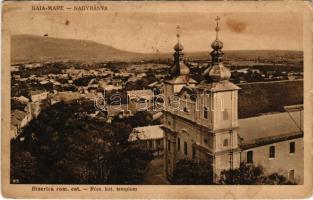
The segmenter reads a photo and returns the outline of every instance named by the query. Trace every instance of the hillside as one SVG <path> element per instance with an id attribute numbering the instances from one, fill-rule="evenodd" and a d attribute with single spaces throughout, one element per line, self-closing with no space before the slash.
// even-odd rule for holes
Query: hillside
<path id="1" fill-rule="evenodd" d="M 11 57 L 12 63 L 46 62 L 47 61 L 62 61 L 66 60 L 87 62 L 92 61 L 106 62 L 107 61 L 122 61 L 126 62 L 130 61 L 151 60 L 163 59 L 162 60 L 172 59 L 173 52 L 156 54 L 151 54 L 137 53 L 125 51 L 106 45 L 91 41 L 86 40 L 64 39 L 30 35 L 14 35 L 11 39 Z M 289 57 L 302 60 L 302 52 L 296 51 L 264 50 L 248 50 L 242 51 L 225 51 L 225 60 L 240 59 L 255 59 L 259 57 L 263 57 L 269 59 L 276 57 Z M 186 51 L 185 54 L 188 59 L 193 60 L 205 60 L 209 59 L 209 52 L 190 52 Z"/>
<path id="2" fill-rule="evenodd" d="M 239 90 L 238 105 L 238 112 L 239 118 L 245 118 L 254 116 L 259 115 L 262 113 L 275 112 L 280 112 L 284 111 L 284 106 L 300 104 L 303 104 L 303 80 L 295 80 L 293 81 L 286 81 L 264 82 L 249 83 L 237 84 L 242 89 Z"/>
<path id="3" fill-rule="evenodd" d="M 144 54 L 129 52 L 125 51 L 91 41 L 84 40 L 64 39 L 53 38 L 40 36 L 28 35 L 16 35 L 11 37 L 11 57 L 12 63 L 33 62 L 54 61 L 61 60 L 84 61 L 107 61 L 122 60 L 127 61 L 135 59 L 145 58 L 151 56 Z"/>

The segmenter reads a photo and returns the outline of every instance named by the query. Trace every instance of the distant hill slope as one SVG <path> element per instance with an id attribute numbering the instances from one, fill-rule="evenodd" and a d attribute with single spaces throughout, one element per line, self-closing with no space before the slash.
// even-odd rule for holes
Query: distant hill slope
<path id="1" fill-rule="evenodd" d="M 11 39 L 11 59 L 12 63 L 44 62 L 47 61 L 61 61 L 65 60 L 89 62 L 94 61 L 104 62 L 109 61 L 135 61 L 157 59 L 172 59 L 173 52 L 169 53 L 152 54 L 137 53 L 125 51 L 106 45 L 91 41 L 86 40 L 64 39 L 30 35 L 14 35 Z M 247 50 L 245 51 L 225 51 L 225 58 L 227 59 L 248 58 L 246 59 L 256 58 L 259 56 L 268 58 L 270 59 L 276 56 L 283 56 L 290 55 L 293 57 L 302 59 L 302 52 L 296 51 L 288 51 L 266 50 L 262 51 L 256 50 Z M 209 52 L 189 52 L 185 52 L 187 58 L 205 60 L 209 59 Z"/>
<path id="2" fill-rule="evenodd" d="M 27 35 L 14 35 L 11 39 L 11 57 L 12 63 L 31 62 L 49 61 L 62 60 L 85 61 L 103 61 L 126 60 L 124 61 L 130 60 L 149 57 L 150 55 L 143 54 L 124 51 L 105 45 L 101 44 L 91 41 L 84 40 L 64 39 L 45 37 L 41 36 Z"/>
<path id="3" fill-rule="evenodd" d="M 292 81 L 283 81 L 265 82 L 247 83 L 237 84 L 240 88 L 238 96 L 238 118 L 245 118 L 260 115 L 261 113 L 276 112 L 280 112 L 284 111 L 284 106 L 300 104 L 303 104 L 303 80 L 296 80 Z"/>

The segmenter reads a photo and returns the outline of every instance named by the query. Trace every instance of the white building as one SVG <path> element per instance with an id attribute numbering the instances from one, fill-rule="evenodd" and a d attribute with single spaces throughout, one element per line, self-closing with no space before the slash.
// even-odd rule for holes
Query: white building
<path id="1" fill-rule="evenodd" d="M 30 91 L 30 97 L 33 102 L 37 102 L 47 99 L 49 92 L 42 90 L 33 90 L 35 91 Z"/>
<path id="2" fill-rule="evenodd" d="M 190 69 L 184 64 L 183 47 L 179 40 L 179 33 L 178 36 L 178 42 L 174 47 L 174 63 L 169 70 L 169 77 L 164 83 L 165 106 L 163 122 L 165 150 L 164 157 L 165 171 L 170 180 L 177 162 L 181 159 L 192 159 L 198 161 L 206 161 L 213 171 L 213 182 L 218 182 L 221 171 L 238 168 L 241 162 L 251 163 L 256 165 L 261 164 L 265 168 L 265 172 L 269 174 L 277 172 L 287 177 L 290 181 L 294 181 L 300 184 L 303 183 L 303 143 L 302 118 L 301 107 L 290 109 L 283 113 L 272 114 L 244 119 L 238 119 L 238 86 L 229 81 L 231 74 L 230 70 L 223 65 L 223 54 L 222 50 L 223 44 L 218 37 L 219 28 L 217 23 L 216 32 L 216 38 L 211 45 L 213 51 L 211 52 L 212 62 L 204 71 L 202 75 L 205 79 L 203 82 L 199 83 L 190 78 Z"/>
<path id="3" fill-rule="evenodd" d="M 163 142 L 164 136 L 164 132 L 160 125 L 156 125 L 152 126 L 147 126 L 134 128 L 133 132 L 130 134 L 129 139 L 130 142 L 138 142 L 149 150 L 153 151 L 153 155 L 158 156 L 163 155 L 164 146 Z"/>

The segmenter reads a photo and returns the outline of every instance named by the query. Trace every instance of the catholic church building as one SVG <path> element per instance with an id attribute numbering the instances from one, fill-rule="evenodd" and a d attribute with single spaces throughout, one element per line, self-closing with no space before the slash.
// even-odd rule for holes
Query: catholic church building
<path id="1" fill-rule="evenodd" d="M 230 70 L 223 65 L 223 44 L 219 38 L 219 26 L 217 17 L 216 37 L 212 44 L 211 63 L 202 74 L 205 80 L 199 83 L 190 77 L 190 69 L 185 63 L 184 55 L 179 33 L 177 33 L 178 42 L 174 47 L 174 63 L 169 69 L 169 76 L 164 83 L 164 89 L 165 103 L 163 123 L 165 148 L 164 158 L 165 170 L 168 178 L 171 179 L 173 171 L 178 160 L 183 159 L 193 159 L 197 161 L 206 161 L 214 172 L 213 181 L 217 181 L 222 170 L 234 169 L 239 167 L 241 162 L 251 163 L 264 166 L 267 173 L 278 172 L 292 181 L 303 184 L 303 154 L 302 109 L 302 105 L 289 106 L 286 112 L 269 114 L 243 119 L 238 119 L 238 102 L 240 98 L 237 93 L 241 88 L 229 81 L 231 74 Z"/>

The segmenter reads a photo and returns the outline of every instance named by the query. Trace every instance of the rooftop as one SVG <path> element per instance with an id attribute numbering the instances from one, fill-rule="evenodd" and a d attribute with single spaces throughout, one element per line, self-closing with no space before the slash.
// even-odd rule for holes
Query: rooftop
<path id="1" fill-rule="evenodd" d="M 151 126 L 147 126 L 134 128 L 133 132 L 131 133 L 129 137 L 129 141 L 143 140 L 156 139 L 161 139 L 165 136 L 162 135 L 164 134 L 163 129 L 161 129 L 160 125 L 155 125 Z"/>
<path id="2" fill-rule="evenodd" d="M 272 139 L 277 140 L 278 138 L 282 138 L 295 136 L 301 134 L 303 127 L 303 123 L 301 122 L 303 118 L 303 112 L 299 111 L 295 111 L 291 112 L 287 112 L 271 114 L 268 114 L 260 116 L 247 118 L 239 120 L 239 126 L 238 133 L 242 140 L 242 146 L 247 146 L 255 144 L 259 144 Z"/>
<path id="3" fill-rule="evenodd" d="M 21 122 L 25 117 L 27 114 L 26 112 L 18 110 L 13 110 L 11 113 L 11 125 L 18 126 L 19 126 Z"/>

